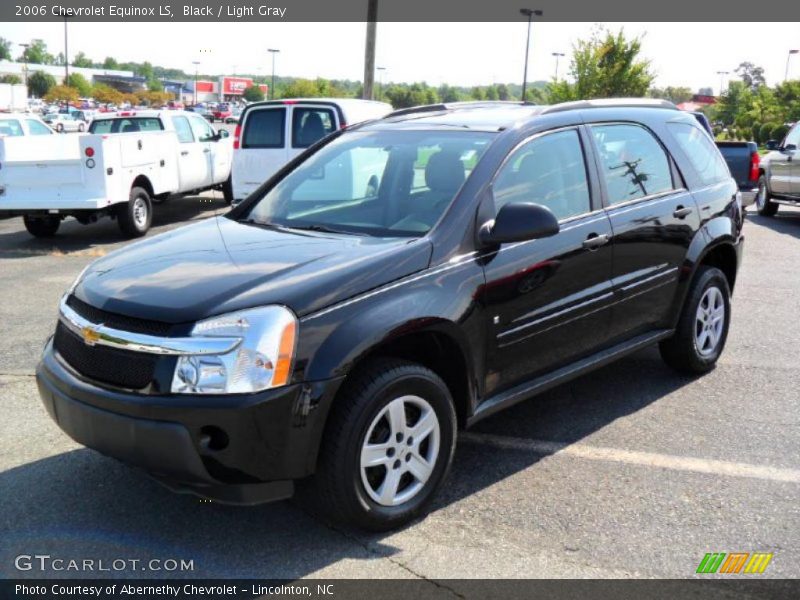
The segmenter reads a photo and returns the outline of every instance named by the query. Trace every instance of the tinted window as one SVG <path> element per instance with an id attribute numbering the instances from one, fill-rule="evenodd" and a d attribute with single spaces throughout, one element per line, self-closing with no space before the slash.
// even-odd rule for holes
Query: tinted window
<path id="1" fill-rule="evenodd" d="M 124 118 L 94 119 L 89 126 L 89 132 L 97 134 L 120 133 L 128 133 L 144 131 L 159 131 L 163 129 L 161 122 L 158 118 L 132 117 Z"/>
<path id="2" fill-rule="evenodd" d="M 51 129 L 42 123 L 38 121 L 29 119 L 30 120 L 26 120 L 31 135 L 50 135 L 53 133 Z"/>
<path id="3" fill-rule="evenodd" d="M 12 136 L 10 137 L 23 136 L 24 134 L 21 125 L 19 121 L 15 119 L 2 119 L 0 122 L 0 136 Z"/>
<path id="4" fill-rule="evenodd" d="M 784 147 L 792 144 L 799 148 L 800 148 L 800 126 L 796 125 L 789 133 L 786 138 L 784 142 Z"/>
<path id="5" fill-rule="evenodd" d="M 538 137 L 518 148 L 509 158 L 498 174 L 493 187 L 496 209 L 509 202 L 531 202 L 547 206 L 560 220 L 591 211 L 590 197 L 583 151 L 578 134 L 575 130 L 566 130 Z"/>
<path id="6" fill-rule="evenodd" d="M 308 158 L 267 192 L 250 211 L 249 218 L 257 222 L 289 227 L 324 227 L 338 231 L 391 237 L 423 235 L 438 221 L 491 141 L 492 133 L 469 131 L 372 131 L 346 134 L 330 143 Z"/>
<path id="7" fill-rule="evenodd" d="M 673 186 L 669 161 L 663 148 L 650 132 L 641 126 L 633 125 L 593 125 L 592 130 L 600 156 L 601 168 L 606 182 L 610 204 L 616 204 L 671 190 Z"/>
<path id="8" fill-rule="evenodd" d="M 310 146 L 327 135 L 333 132 L 335 128 L 335 123 L 333 111 L 329 109 L 313 108 L 299 108 L 295 107 L 293 112 L 292 125 L 292 146 L 302 148 Z"/>
<path id="9" fill-rule="evenodd" d="M 173 117 L 173 124 L 180 143 L 190 143 L 194 142 L 192 130 L 187 117 L 180 116 L 182 117 Z"/>
<path id="10" fill-rule="evenodd" d="M 730 178 L 729 170 L 716 146 L 705 132 L 692 125 L 681 123 L 669 123 L 668 126 L 681 148 L 688 156 L 698 173 L 703 184 L 710 185 Z"/>
<path id="11" fill-rule="evenodd" d="M 285 108 L 278 109 L 260 109 L 249 111 L 246 117 L 244 131 L 241 146 L 243 148 L 284 148 L 285 118 Z"/>

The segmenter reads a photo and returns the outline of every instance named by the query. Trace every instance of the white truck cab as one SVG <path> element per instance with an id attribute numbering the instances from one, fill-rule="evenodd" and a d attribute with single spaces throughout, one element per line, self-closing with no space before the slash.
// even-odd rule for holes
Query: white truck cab
<path id="1" fill-rule="evenodd" d="M 216 131 L 200 116 L 189 112 L 145 110 L 98 115 L 90 122 L 87 135 L 68 136 L 0 138 L 0 215 L 23 215 L 27 230 L 36 237 L 48 237 L 55 234 L 63 217 L 74 216 L 80 223 L 90 223 L 105 215 L 117 219 L 123 232 L 132 238 L 144 235 L 152 223 L 153 201 L 165 200 L 171 195 L 193 193 L 208 189 L 221 189 L 230 203 L 232 146 L 228 131 Z"/>
<path id="2" fill-rule="evenodd" d="M 233 144 L 232 191 L 234 202 L 242 200 L 273 175 L 290 160 L 327 135 L 345 126 L 383 117 L 393 110 L 390 104 L 374 101 L 354 99 L 307 98 L 258 102 L 248 105 L 241 114 L 235 131 Z"/>

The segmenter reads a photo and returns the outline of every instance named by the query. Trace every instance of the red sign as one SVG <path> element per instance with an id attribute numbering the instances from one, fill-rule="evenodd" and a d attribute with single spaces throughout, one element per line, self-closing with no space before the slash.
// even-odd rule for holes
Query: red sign
<path id="1" fill-rule="evenodd" d="M 212 93 L 214 90 L 214 83 L 211 81 L 197 80 L 197 92 L 203 92 Z"/>
<path id="2" fill-rule="evenodd" d="M 247 88 L 253 86 L 253 80 L 249 78 L 233 77 L 221 77 L 221 89 L 223 95 L 242 95 Z"/>
<path id="3" fill-rule="evenodd" d="M 265 84 L 259 84 L 258 86 L 262 92 L 266 95 L 268 94 L 268 92 L 269 86 Z"/>

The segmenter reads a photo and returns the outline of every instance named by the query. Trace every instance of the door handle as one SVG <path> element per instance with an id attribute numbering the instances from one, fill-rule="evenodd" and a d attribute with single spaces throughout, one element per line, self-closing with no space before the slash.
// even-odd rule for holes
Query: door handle
<path id="1" fill-rule="evenodd" d="M 673 217 L 680 219 L 682 219 L 692 213 L 692 208 L 680 206 L 678 206 L 673 213 Z"/>
<path id="2" fill-rule="evenodd" d="M 180 152 L 181 156 L 186 156 L 190 153 L 186 150 Z"/>
<path id="3" fill-rule="evenodd" d="M 609 240 L 609 236 L 605 234 L 601 234 L 591 233 L 582 243 L 583 248 L 587 249 L 592 250 L 596 249 L 606 244 Z"/>
<path id="4" fill-rule="evenodd" d="M 203 152 L 205 153 L 209 153 L 211 151 L 210 148 L 204 148 Z"/>

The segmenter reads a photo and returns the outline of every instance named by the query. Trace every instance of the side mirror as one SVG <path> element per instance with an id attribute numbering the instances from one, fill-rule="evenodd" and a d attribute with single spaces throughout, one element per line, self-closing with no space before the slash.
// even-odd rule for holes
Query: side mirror
<path id="1" fill-rule="evenodd" d="M 229 137 L 229 131 L 225 129 L 220 129 L 217 131 L 217 135 L 219 139 L 223 139 Z"/>
<path id="2" fill-rule="evenodd" d="M 484 224 L 479 231 L 479 241 L 486 245 L 493 245 L 530 240 L 553 236 L 560 231 L 558 221 L 550 209 L 541 205 L 532 203 L 510 203 L 502 206 L 495 219 Z"/>
<path id="3" fill-rule="evenodd" d="M 772 151 L 777 150 L 779 147 L 779 142 L 775 140 L 770 140 L 766 142 L 765 147 L 767 150 Z"/>

